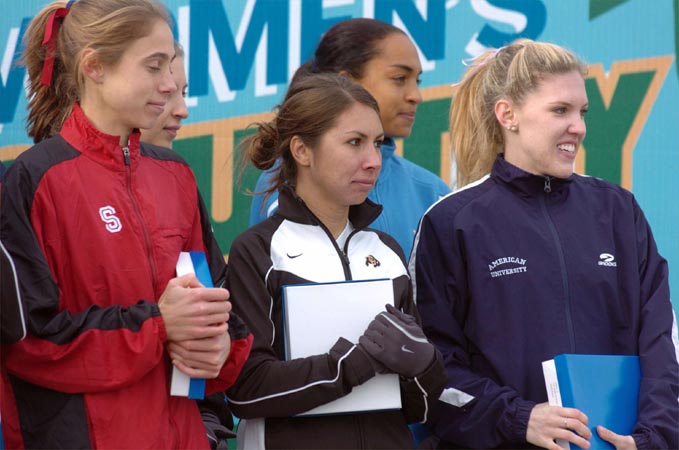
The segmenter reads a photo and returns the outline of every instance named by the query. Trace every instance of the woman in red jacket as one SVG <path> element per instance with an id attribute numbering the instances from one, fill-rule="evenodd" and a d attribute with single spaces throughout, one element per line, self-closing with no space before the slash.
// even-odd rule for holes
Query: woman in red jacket
<path id="1" fill-rule="evenodd" d="M 176 53 L 167 10 L 156 0 L 84 0 L 49 4 L 33 20 L 27 32 L 25 62 L 29 75 L 28 133 L 37 144 L 17 158 L 3 181 L 0 237 L 16 263 L 21 294 L 24 300 L 28 335 L 23 341 L 2 349 L 2 427 L 8 448 L 210 448 L 195 400 L 169 396 L 169 376 L 173 365 L 192 377 L 208 378 L 206 393 L 226 389 L 234 382 L 250 350 L 251 337 L 243 324 L 230 314 L 229 292 L 222 288 L 204 288 L 193 274 L 175 278 L 176 261 L 181 251 L 206 251 L 214 284 L 218 287 L 225 274 L 225 263 L 214 237 L 190 167 L 170 150 L 139 143 L 139 128 L 151 128 L 164 110 L 169 97 L 177 88 L 169 67 Z"/>

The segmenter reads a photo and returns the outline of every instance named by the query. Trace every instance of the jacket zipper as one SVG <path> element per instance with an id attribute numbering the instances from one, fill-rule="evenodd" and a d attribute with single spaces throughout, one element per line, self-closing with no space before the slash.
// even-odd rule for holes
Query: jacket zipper
<path id="1" fill-rule="evenodd" d="M 546 200 L 551 190 L 551 177 L 545 177 L 544 195 L 540 195 L 540 204 L 542 211 L 551 233 L 556 247 L 561 271 L 565 302 L 566 319 L 570 345 L 570 352 L 575 352 L 574 332 L 571 314 L 571 307 L 569 287 L 568 276 L 566 269 L 565 258 L 558 233 L 549 213 L 547 207 Z"/>
<path id="2" fill-rule="evenodd" d="M 545 193 L 549 194 L 550 192 L 551 194 L 551 183 L 552 177 L 548 176 L 545 177 L 544 187 L 543 189 Z"/>
<path id="3" fill-rule="evenodd" d="M 304 207 L 307 211 L 314 219 L 329 238 L 333 245 L 341 261 L 346 281 L 353 280 L 350 268 L 350 262 L 345 251 L 339 248 L 339 247 L 331 232 L 329 230 L 313 213 L 304 203 Z M 345 248 L 349 241 L 351 237 L 358 230 L 354 230 L 349 236 L 346 241 Z"/>
<path id="4" fill-rule="evenodd" d="M 177 424 L 172 416 L 170 415 L 169 419 L 170 421 L 172 433 L 174 437 L 174 441 L 173 450 L 177 450 L 180 448 L 179 445 L 180 444 L 179 433 Z"/>
<path id="5" fill-rule="evenodd" d="M 348 274 L 348 281 L 353 279 L 350 268 L 350 262 L 348 258 L 348 249 L 349 243 L 352 237 L 361 230 L 359 229 L 354 229 L 347 238 L 345 242 L 344 247 L 340 251 L 341 256 L 346 265 L 346 271 Z M 335 242 L 333 238 L 334 243 Z"/>
<path id="6" fill-rule="evenodd" d="M 129 196 L 142 226 L 147 251 L 147 255 L 152 273 L 153 288 L 155 292 L 157 285 L 157 271 L 153 256 L 153 252 L 149 233 L 138 203 L 133 194 L 131 185 L 132 183 L 131 177 L 130 156 L 129 146 L 124 146 L 122 149 L 126 172 L 126 185 Z"/>
<path id="7" fill-rule="evenodd" d="M 323 223 L 319 221 L 320 226 L 322 227 L 327 235 L 330 239 L 341 261 L 346 281 L 353 279 L 350 267 L 350 262 L 347 255 L 346 251 L 344 249 L 340 249 L 336 241 L 330 232 Z M 346 240 L 345 249 L 353 233 Z"/>

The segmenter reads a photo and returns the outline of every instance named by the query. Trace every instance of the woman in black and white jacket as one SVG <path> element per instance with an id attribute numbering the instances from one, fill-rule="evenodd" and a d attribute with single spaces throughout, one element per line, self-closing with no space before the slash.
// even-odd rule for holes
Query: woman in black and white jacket
<path id="1" fill-rule="evenodd" d="M 407 424 L 427 420 L 428 398 L 437 398 L 446 382 L 440 355 L 425 338 L 419 324 L 403 253 L 394 239 L 384 233 L 366 228 L 381 213 L 381 207 L 365 199 L 376 181 L 381 165 L 380 146 L 383 136 L 377 104 L 367 91 L 345 78 L 332 75 L 310 75 L 292 85 L 273 122 L 259 125 L 258 132 L 245 141 L 249 159 L 257 168 L 266 169 L 280 156 L 284 161 L 275 187 L 279 190 L 279 208 L 274 216 L 246 231 L 235 240 L 230 253 L 228 284 L 234 300 L 234 309 L 250 325 L 255 337 L 253 350 L 239 379 L 228 395 L 234 413 L 244 419 L 239 426 L 239 448 L 413 448 L 413 440 Z M 357 343 L 340 337 L 328 353 L 286 361 L 282 328 L 281 287 L 290 284 L 373 279 L 388 278 L 393 279 L 395 307 L 380 313 Z M 399 373 L 403 408 L 398 410 L 306 417 L 294 416 L 344 396 L 379 372 Z M 403 343 L 413 352 L 402 352 Z"/>

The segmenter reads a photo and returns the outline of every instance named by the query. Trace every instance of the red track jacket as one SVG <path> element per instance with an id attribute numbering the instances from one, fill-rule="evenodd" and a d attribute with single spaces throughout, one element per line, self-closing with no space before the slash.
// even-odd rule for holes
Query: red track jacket
<path id="1" fill-rule="evenodd" d="M 76 103 L 59 136 L 41 142 L 19 156 L 8 171 L 3 182 L 0 222 L 0 236 L 16 263 L 20 287 L 25 303 L 28 337 L 19 343 L 2 347 L 2 426 L 7 448 L 210 448 L 195 400 L 169 396 L 170 361 L 165 350 L 166 332 L 156 301 L 175 274 L 176 262 L 180 251 L 196 250 L 208 252 L 213 278 L 217 284 L 226 272 L 224 260 L 211 232 L 208 218 L 191 169 L 175 152 L 141 143 L 137 132 L 130 137 L 128 156 L 115 138 L 95 130 Z M 244 324 L 233 314 L 230 321 L 231 353 L 218 378 L 207 382 L 207 393 L 231 387 L 249 354 L 252 338 Z"/>

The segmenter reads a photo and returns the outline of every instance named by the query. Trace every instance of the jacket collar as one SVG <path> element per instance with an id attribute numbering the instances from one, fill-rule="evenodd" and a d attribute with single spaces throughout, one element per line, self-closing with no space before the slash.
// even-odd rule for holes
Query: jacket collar
<path id="1" fill-rule="evenodd" d="M 304 202 L 295 192 L 292 186 L 288 184 L 284 184 L 280 189 L 279 194 L 279 206 L 276 213 L 287 219 L 298 223 L 314 225 L 322 225 L 320 221 L 308 208 Z M 368 198 L 364 202 L 358 205 L 351 206 L 349 210 L 349 219 L 356 230 L 368 227 L 382 212 L 382 206 L 375 203 Z"/>
<path id="2" fill-rule="evenodd" d="M 392 137 L 385 137 L 383 142 L 380 148 L 383 161 L 389 159 L 394 155 L 396 148 L 396 143 Z"/>
<path id="3" fill-rule="evenodd" d="M 103 133 L 96 129 L 85 115 L 77 101 L 73 106 L 71 113 L 63 125 L 60 135 L 72 146 L 77 150 L 100 163 L 113 169 L 125 170 L 125 165 L 122 148 L 119 143 L 120 137 Z M 136 165 L 140 157 L 140 148 L 139 144 L 140 132 L 135 129 L 129 137 L 130 165 Z"/>
<path id="4" fill-rule="evenodd" d="M 495 161 L 491 173 L 491 177 L 507 185 L 511 188 L 526 196 L 536 196 L 542 194 L 549 194 L 556 195 L 566 191 L 574 179 L 574 174 L 565 179 L 532 174 L 521 169 L 513 165 L 505 160 L 504 155 L 499 155 Z"/>
<path id="5" fill-rule="evenodd" d="M 385 138 L 380 148 L 382 160 L 382 165 L 381 170 L 376 183 L 376 186 L 380 184 L 382 179 L 383 180 L 386 178 L 391 170 L 391 164 L 389 162 L 394 159 L 396 149 L 396 145 L 395 140 L 391 137 L 385 137 Z"/>

